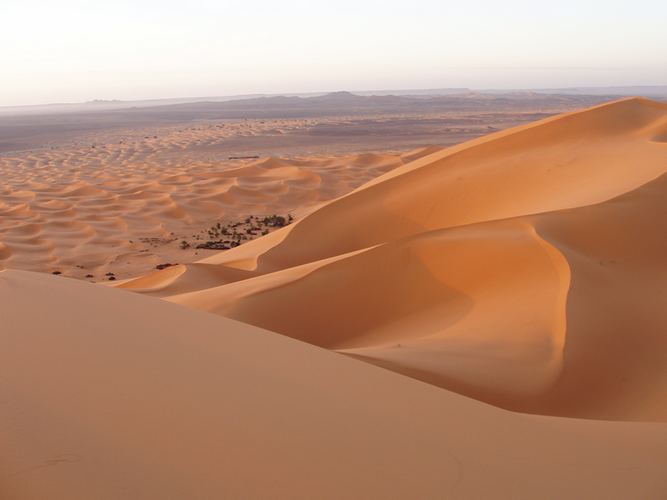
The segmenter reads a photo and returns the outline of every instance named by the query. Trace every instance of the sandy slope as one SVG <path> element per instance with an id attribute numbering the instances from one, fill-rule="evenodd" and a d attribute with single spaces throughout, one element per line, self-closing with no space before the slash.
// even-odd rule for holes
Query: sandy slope
<path id="1" fill-rule="evenodd" d="M 39 499 L 311 498 L 662 498 L 667 490 L 667 425 L 661 424 L 598 422 L 526 415 L 507 412 L 391 372 L 237 322 L 186 309 L 161 301 L 59 277 L 13 270 L 0 272 L 0 302 L 3 306 L 0 358 L 3 374 L 0 386 L 0 490 L 6 499 Z"/>
<path id="2" fill-rule="evenodd" d="M 667 349 L 664 278 L 667 261 L 665 230 L 660 214 L 667 214 L 662 174 L 667 171 L 667 106 L 643 99 L 628 99 L 505 131 L 438 152 L 399 168 L 322 207 L 292 226 L 239 248 L 206 259 L 195 267 L 182 267 L 176 276 L 159 273 L 122 286 L 161 296 L 178 303 L 224 315 L 374 363 L 429 382 L 509 409 L 542 414 L 618 420 L 667 420 Z"/>

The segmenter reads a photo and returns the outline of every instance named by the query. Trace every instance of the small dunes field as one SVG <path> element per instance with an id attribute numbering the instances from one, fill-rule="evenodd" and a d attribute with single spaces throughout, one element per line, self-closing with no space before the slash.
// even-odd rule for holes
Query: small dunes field
<path id="1" fill-rule="evenodd" d="M 248 217 L 293 214 L 298 216 L 318 205 L 346 193 L 373 178 L 432 151 L 426 148 L 404 153 L 370 153 L 329 157 L 273 158 L 216 161 L 194 160 L 168 162 L 159 157 L 169 151 L 154 144 L 140 146 L 119 144 L 97 146 L 0 157 L 0 175 L 4 181 L 0 193 L 0 266 L 57 273 L 80 278 L 90 274 L 102 278 L 108 271 L 117 276 L 129 276 L 149 269 L 161 263 L 190 261 L 201 255 L 195 248 L 210 226 L 220 223 L 231 223 Z M 184 250 L 180 246 L 186 240 L 192 247 Z"/>

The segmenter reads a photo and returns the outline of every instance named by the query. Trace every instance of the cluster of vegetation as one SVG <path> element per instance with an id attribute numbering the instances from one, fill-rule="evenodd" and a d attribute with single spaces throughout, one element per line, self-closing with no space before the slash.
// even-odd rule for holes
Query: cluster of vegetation
<path id="1" fill-rule="evenodd" d="M 290 214 L 283 216 L 274 214 L 267 216 L 261 217 L 250 215 L 242 221 L 238 221 L 226 224 L 218 223 L 212 226 L 207 230 L 201 231 L 208 237 L 208 241 L 196 245 L 197 249 L 227 250 L 238 246 L 259 236 L 269 234 L 271 230 L 283 227 L 290 224 L 294 221 L 294 217 Z M 190 248 L 191 244 L 184 239 L 180 245 L 182 249 Z M 198 235 L 196 239 L 201 239 Z"/>
<path id="2" fill-rule="evenodd" d="M 164 264 L 159 264 L 155 266 L 155 269 L 160 270 L 173 266 L 177 265 L 178 264 L 166 263 L 162 263 Z"/>

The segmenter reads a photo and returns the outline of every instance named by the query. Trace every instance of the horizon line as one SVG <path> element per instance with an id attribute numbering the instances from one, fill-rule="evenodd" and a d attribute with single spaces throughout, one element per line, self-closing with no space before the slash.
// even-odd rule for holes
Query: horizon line
<path id="1" fill-rule="evenodd" d="M 0 110 L 35 107 L 68 106 L 86 105 L 90 104 L 137 103 L 157 101 L 184 100 L 194 102 L 199 101 L 204 102 L 208 99 L 218 99 L 241 100 L 246 98 L 315 96 L 324 95 L 340 92 L 348 92 L 352 94 L 367 94 L 374 95 L 373 92 L 389 93 L 394 92 L 414 92 L 465 91 L 482 93 L 487 92 L 498 92 L 502 93 L 521 92 L 571 91 L 580 90 L 631 89 L 659 89 L 663 88 L 667 96 L 667 83 L 660 84 L 622 85 L 577 85 L 561 87 L 471 87 L 467 86 L 459 87 L 452 86 L 446 87 L 428 87 L 383 89 L 379 88 L 366 90 L 362 89 L 347 90 L 347 89 L 311 91 L 267 92 L 256 92 L 244 94 L 229 94 L 190 96 L 156 97 L 149 97 L 128 99 L 108 98 L 98 98 L 82 101 L 69 101 L 47 102 L 27 104 L 16 104 L 0 105 Z"/>

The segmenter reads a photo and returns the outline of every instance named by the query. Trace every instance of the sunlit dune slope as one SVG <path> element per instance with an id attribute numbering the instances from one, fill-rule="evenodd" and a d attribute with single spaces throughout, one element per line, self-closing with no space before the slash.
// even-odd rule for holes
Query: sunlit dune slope
<path id="1" fill-rule="evenodd" d="M 11 270 L 0 272 L 0 301 L 2 305 L 0 409 L 0 490 L 4 499 L 90 499 L 238 498 L 541 498 L 548 497 L 571 498 L 661 498 L 666 490 L 667 425 L 659 423 L 597 422 L 511 413 L 374 366 L 244 324 L 149 298 L 60 277 Z M 538 239 L 519 225 L 504 228 L 531 247 Z M 462 299 L 461 314 L 471 305 Z"/>
<path id="2" fill-rule="evenodd" d="M 288 228 L 180 270 L 177 278 L 161 273 L 122 286 L 158 295 L 178 303 L 227 316 L 352 356 L 509 409 L 542 414 L 623 420 L 667 420 L 667 335 L 667 293 L 665 275 L 667 267 L 667 180 L 666 105 L 638 98 L 623 100 L 505 131 L 434 153 L 395 170 L 326 205 Z"/>
<path id="3" fill-rule="evenodd" d="M 563 115 L 495 134 L 435 153 L 386 174 L 319 210 L 293 228 L 288 238 L 259 257 L 260 269 L 282 268 L 344 253 L 424 231 L 525 215 L 601 202 L 640 186 L 665 171 L 665 143 L 655 140 L 664 129 L 667 105 L 642 99 L 628 99 L 578 112 Z M 223 263 L 232 253 L 218 257 Z"/>

